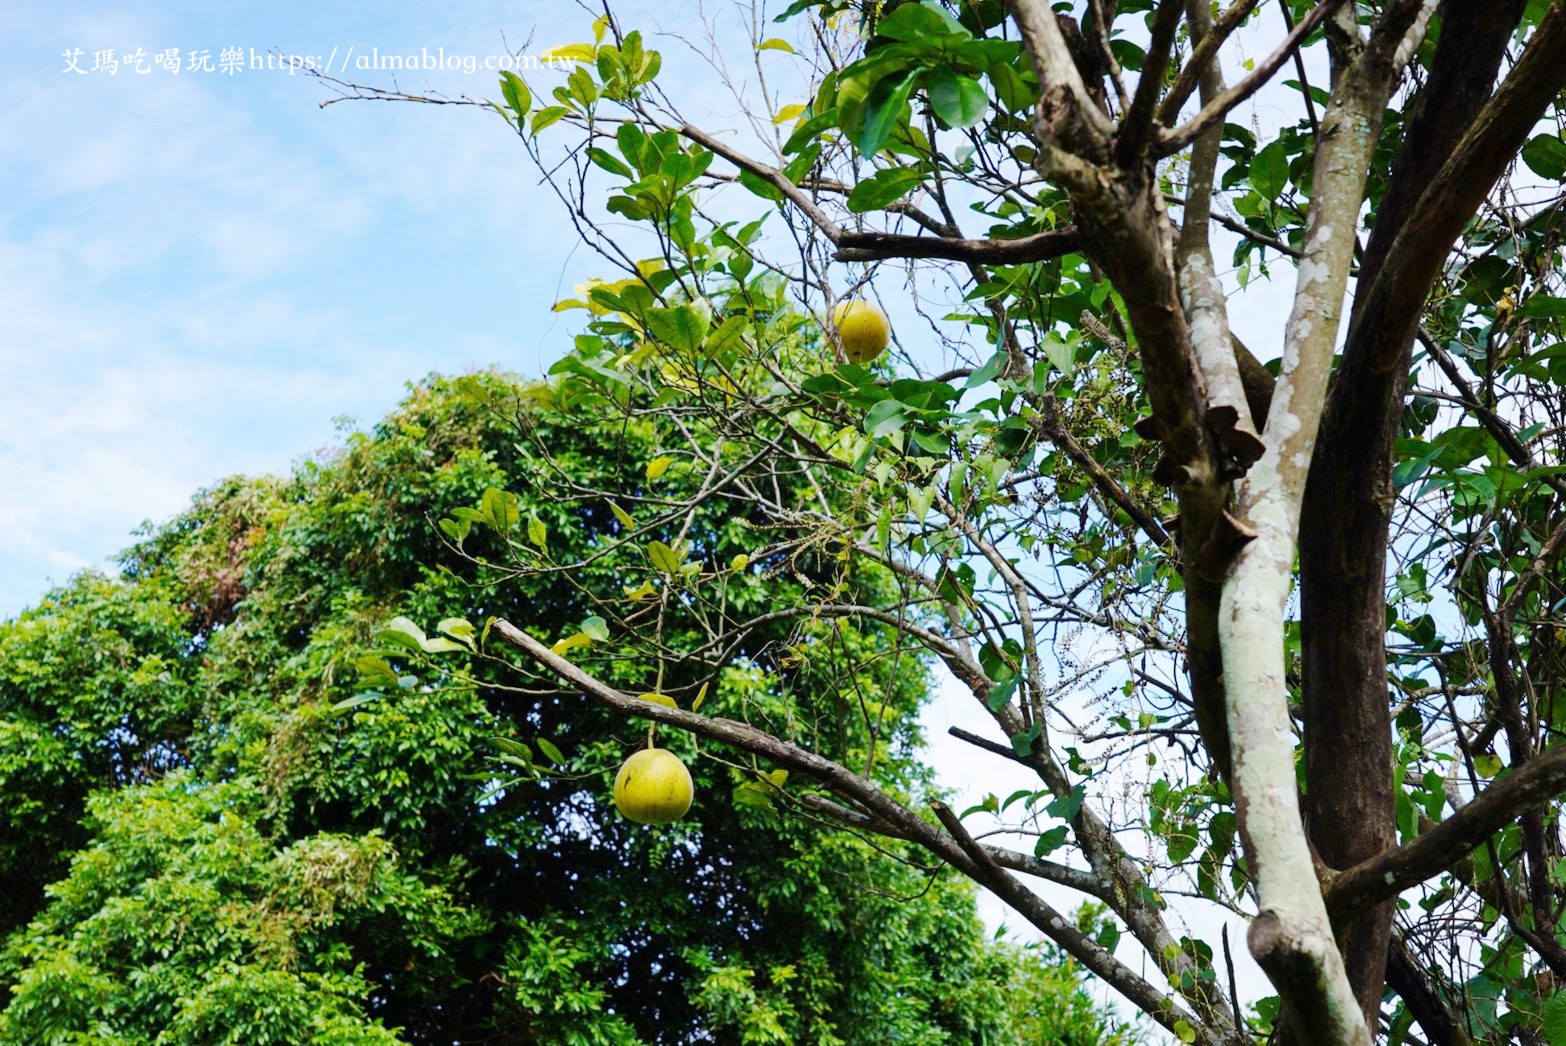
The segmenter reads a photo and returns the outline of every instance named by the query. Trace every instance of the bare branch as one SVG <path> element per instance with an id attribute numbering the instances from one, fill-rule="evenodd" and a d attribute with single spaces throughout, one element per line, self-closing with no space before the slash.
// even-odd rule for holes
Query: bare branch
<path id="1" fill-rule="evenodd" d="M 647 701 L 611 688 L 504 619 L 494 621 L 491 632 L 596 702 L 622 714 L 662 723 L 763 757 L 815 780 L 831 791 L 858 804 L 873 822 L 888 825 L 897 837 L 910 840 L 987 887 L 1080 962 L 1170 1031 L 1181 1021 L 1196 1029 L 1204 1042 L 1215 1042 L 1204 1020 L 1184 1009 L 1074 927 L 1072 922 L 1000 868 L 987 854 L 969 852 L 978 845 L 964 831 L 959 838 L 940 832 L 868 780 L 833 762 L 740 721 L 713 718 Z"/>
<path id="2" fill-rule="evenodd" d="M 1313 31 L 1341 4 L 1344 0 L 1322 0 L 1286 37 L 1276 50 L 1265 59 L 1243 80 L 1208 103 L 1189 121 L 1178 128 L 1160 136 L 1153 150 L 1158 157 L 1168 156 L 1185 148 L 1208 127 L 1222 120 L 1230 111 L 1250 97 L 1268 81 Z"/>
<path id="3" fill-rule="evenodd" d="M 1067 227 L 1010 239 L 973 239 L 901 235 L 888 233 L 841 231 L 835 242 L 838 248 L 835 256 L 838 261 L 866 261 L 896 258 L 937 259 L 986 264 L 1012 265 L 1061 257 L 1079 249 L 1079 237 L 1074 227 Z"/>
<path id="4" fill-rule="evenodd" d="M 1178 117 L 1181 109 L 1208 70 L 1218 70 L 1217 50 L 1258 4 L 1258 0 L 1235 0 L 1212 24 L 1210 28 L 1198 38 L 1192 54 L 1179 71 L 1159 110 L 1158 123 L 1170 126 Z"/>
<path id="5" fill-rule="evenodd" d="M 1154 16 L 1147 53 L 1130 108 L 1123 118 L 1116 134 L 1114 153 L 1116 163 L 1123 168 L 1140 167 L 1145 160 L 1149 141 L 1153 133 L 1159 93 L 1184 5 L 1183 0 L 1161 0 Z"/>

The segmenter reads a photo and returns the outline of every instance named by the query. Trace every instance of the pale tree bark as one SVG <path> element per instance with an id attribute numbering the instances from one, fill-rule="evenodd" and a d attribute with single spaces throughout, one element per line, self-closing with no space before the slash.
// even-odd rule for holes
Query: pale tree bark
<path id="1" fill-rule="evenodd" d="M 1341 66 L 1316 147 L 1312 195 L 1293 305 L 1286 330 L 1282 368 L 1262 437 L 1267 447 L 1239 490 L 1238 513 L 1258 536 L 1240 550 L 1225 582 L 1219 618 L 1231 748 L 1232 790 L 1256 888 L 1259 913 L 1249 932 L 1249 948 L 1278 988 L 1291 1034 L 1304 1043 L 1367 1044 L 1372 1035 L 1338 950 L 1300 814 L 1295 771 L 1295 743 L 1284 664 L 1284 604 L 1289 593 L 1303 495 L 1326 394 L 1370 158 L 1378 142 L 1380 122 L 1393 77 L 1423 31 L 1431 5 L 1393 7 L 1367 44 L 1360 44 L 1350 7 L 1339 21 Z"/>

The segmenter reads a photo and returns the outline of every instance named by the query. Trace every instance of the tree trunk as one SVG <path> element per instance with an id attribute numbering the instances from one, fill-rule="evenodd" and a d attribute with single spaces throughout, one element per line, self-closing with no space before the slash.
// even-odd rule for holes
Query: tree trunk
<path id="1" fill-rule="evenodd" d="M 1381 331 L 1353 323 L 1327 406 L 1305 496 L 1300 543 L 1306 813 L 1311 839 L 1322 861 L 1334 868 L 1347 868 L 1395 844 L 1393 759 L 1385 645 L 1385 567 L 1390 518 L 1394 503 L 1393 454 L 1407 383 L 1411 341 L 1405 341 L 1393 367 L 1379 369 L 1370 345 Z M 1452 1 L 1442 5 L 1443 26 L 1429 81 L 1414 102 L 1400 152 L 1361 265 L 1359 287 L 1371 286 L 1395 237 L 1407 222 L 1419 220 L 1414 204 L 1490 97 L 1504 51 L 1524 7 L 1523 0 L 1483 3 Z M 1386 902 L 1334 927 L 1351 981 L 1368 1021 L 1374 1023 L 1381 1004 L 1394 902 Z"/>

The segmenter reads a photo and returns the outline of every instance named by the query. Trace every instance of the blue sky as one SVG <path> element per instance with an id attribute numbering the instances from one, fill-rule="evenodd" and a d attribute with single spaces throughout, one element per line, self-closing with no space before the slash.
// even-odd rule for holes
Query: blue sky
<path id="1" fill-rule="evenodd" d="M 496 365 L 534 374 L 560 350 L 568 322 L 548 311 L 558 292 L 598 270 L 591 252 L 578 249 L 562 210 L 536 186 L 519 145 L 495 114 L 475 109 L 356 103 L 320 108 L 322 84 L 278 71 L 217 69 L 223 49 L 327 55 L 330 51 L 503 55 L 532 38 L 531 52 L 588 37 L 591 17 L 573 4 L 126 4 L 111 13 L 78 13 L 58 5 L 27 3 L 0 8 L 0 87 L 9 101 L 0 123 L 0 394 L 0 615 L 12 615 L 81 567 L 104 566 L 143 520 L 166 520 L 198 489 L 228 474 L 276 471 L 337 441 L 340 416 L 371 425 L 419 376 Z M 451 70 L 400 78 L 408 90 L 493 96 L 496 73 Z M 179 48 L 179 74 L 151 64 L 151 55 Z M 629 20 L 658 21 L 651 4 L 626 6 Z M 215 71 L 190 70 L 189 55 L 209 50 Z M 140 48 L 148 57 L 141 74 L 124 62 Z M 119 71 L 92 70 L 113 49 Z M 390 76 L 359 73 L 368 82 L 390 84 Z"/>

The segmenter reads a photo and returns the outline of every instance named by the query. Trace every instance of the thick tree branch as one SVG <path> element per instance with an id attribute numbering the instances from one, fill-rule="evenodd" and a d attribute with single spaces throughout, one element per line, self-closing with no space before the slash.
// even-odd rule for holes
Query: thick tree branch
<path id="1" fill-rule="evenodd" d="M 1154 17 L 1144 65 L 1135 89 L 1131 106 L 1124 116 L 1115 137 L 1114 156 L 1117 165 L 1127 169 L 1140 167 L 1145 161 L 1148 146 L 1153 133 L 1159 94 L 1184 5 L 1183 0 L 1161 0 Z"/>
<path id="2" fill-rule="evenodd" d="M 1327 905 L 1336 913 L 1351 913 L 1392 898 L 1409 888 L 1443 872 L 1528 809 L 1542 805 L 1566 790 L 1566 743 L 1547 750 L 1494 782 L 1458 811 L 1402 847 L 1378 855 L 1334 876 L 1327 892 Z"/>
<path id="3" fill-rule="evenodd" d="M 1407 374 L 1406 363 L 1380 374 L 1372 373 L 1364 345 L 1383 333 L 1362 323 L 1367 291 L 1386 260 L 1388 247 L 1403 224 L 1427 221 L 1415 202 L 1484 106 L 1523 1 L 1505 0 L 1492 4 L 1450 4 L 1429 76 L 1409 107 L 1403 142 L 1362 258 L 1355 314 L 1330 396 L 1308 482 L 1300 546 L 1304 737 L 1308 813 L 1315 846 L 1333 867 L 1350 867 L 1395 845 L 1392 732 L 1388 708 L 1384 635 L 1386 548 L 1393 505 L 1392 462 Z M 1356 990 L 1367 1013 L 1379 1010 L 1393 909 L 1389 904 L 1334 917 L 1334 926 Z M 1377 48 L 1394 39 L 1394 22 L 1382 22 Z M 1366 61 L 1376 75 L 1390 75 L 1393 61 Z M 1399 3 L 1396 13 L 1400 24 L 1411 15 L 1409 3 Z"/>
<path id="4" fill-rule="evenodd" d="M 1387 983 L 1396 991 L 1418 1023 L 1428 1041 L 1446 1046 L 1473 1046 L 1473 1041 L 1467 1030 L 1465 1017 L 1448 1006 L 1432 988 L 1429 978 L 1400 935 L 1392 933 L 1387 962 Z"/>
<path id="5" fill-rule="evenodd" d="M 1220 621 L 1236 807 L 1257 890 L 1260 914 L 1250 930 L 1251 950 L 1279 990 L 1290 1028 L 1304 1041 L 1336 1044 L 1369 1043 L 1369 1003 L 1358 997 L 1339 950 L 1315 876 L 1311 851 L 1300 818 L 1283 649 L 1283 608 L 1290 589 L 1302 498 L 1325 397 L 1343 298 L 1352 263 L 1356 228 L 1366 175 L 1390 85 L 1376 66 L 1354 63 L 1339 76 L 1316 150 L 1311 204 L 1293 306 L 1286 329 L 1283 365 L 1262 437 L 1267 449 L 1248 475 L 1239 500 L 1239 511 L 1259 536 L 1242 547 L 1224 586 Z"/>
<path id="6" fill-rule="evenodd" d="M 1263 446 L 1252 422 L 1232 343 L 1222 284 L 1216 274 L 1210 249 L 1209 224 L 1214 178 L 1221 137 L 1220 128 L 1213 126 L 1204 131 L 1195 143 L 1176 257 L 1179 268 L 1181 299 L 1191 333 L 1192 346 L 1208 393 L 1207 420 L 1219 444 L 1241 471 L 1261 456 Z M 1202 42 L 1213 29 L 1206 0 L 1188 0 L 1187 6 L 1194 37 Z M 1216 62 L 1209 63 L 1200 73 L 1201 99 L 1205 103 L 1222 94 L 1223 80 Z"/>
<path id="7" fill-rule="evenodd" d="M 1048 152 L 1060 147 L 1093 163 L 1101 158 L 1112 129 L 1107 118 L 1095 103 L 1082 77 L 1052 8 L 1046 0 L 1007 0 L 1006 5 L 1018 27 L 1041 85 L 1039 108 L 1040 143 Z"/>

